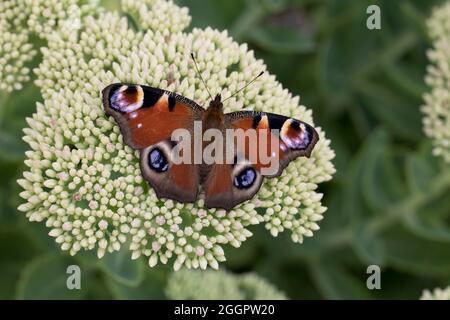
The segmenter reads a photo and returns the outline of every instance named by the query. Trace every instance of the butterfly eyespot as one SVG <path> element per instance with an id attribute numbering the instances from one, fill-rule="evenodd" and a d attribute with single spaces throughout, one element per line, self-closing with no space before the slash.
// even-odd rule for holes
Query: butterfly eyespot
<path id="1" fill-rule="evenodd" d="M 148 164 L 151 169 L 157 172 L 161 173 L 167 171 L 169 167 L 169 164 L 166 157 L 161 149 L 157 148 L 154 148 L 153 150 L 149 152 L 148 157 Z"/>
<path id="2" fill-rule="evenodd" d="M 144 97 L 143 89 L 139 86 L 133 85 L 123 85 L 117 88 L 114 88 L 110 97 L 110 104 L 111 108 L 117 111 L 122 112 L 129 113 L 138 109 L 142 107 L 143 103 Z"/>
<path id="3" fill-rule="evenodd" d="M 252 168 L 248 168 L 250 167 L 244 169 L 235 176 L 234 181 L 234 186 L 240 189 L 247 189 L 251 187 L 254 183 L 256 180 L 257 176 L 256 171 Z"/>
<path id="4" fill-rule="evenodd" d="M 307 149 L 310 143 L 312 135 L 311 128 L 305 126 L 305 124 L 301 123 L 296 120 L 288 119 L 283 125 L 281 130 L 281 134 L 280 136 L 282 141 L 290 148 L 296 150 L 302 150 Z"/>

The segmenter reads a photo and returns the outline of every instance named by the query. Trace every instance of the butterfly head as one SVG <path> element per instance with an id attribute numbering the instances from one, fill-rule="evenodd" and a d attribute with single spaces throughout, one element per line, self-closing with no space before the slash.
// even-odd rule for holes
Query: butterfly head
<path id="1" fill-rule="evenodd" d="M 217 109 L 221 110 L 223 108 L 223 104 L 221 100 L 221 94 L 217 94 L 214 99 L 211 100 L 209 106 L 209 108 L 213 109 Z"/>

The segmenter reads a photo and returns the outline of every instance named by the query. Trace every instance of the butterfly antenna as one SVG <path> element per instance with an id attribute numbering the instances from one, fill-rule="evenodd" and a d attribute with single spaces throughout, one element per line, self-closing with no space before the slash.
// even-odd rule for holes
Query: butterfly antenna
<path id="1" fill-rule="evenodd" d="M 206 84 L 206 83 L 203 78 L 199 70 L 198 65 L 196 61 L 195 57 L 193 53 L 191 53 L 191 57 L 194 63 L 197 73 L 199 76 L 204 85 L 205 88 L 209 95 L 211 99 L 212 101 L 213 99 L 213 98 Z"/>
<path id="2" fill-rule="evenodd" d="M 261 76 L 264 74 L 264 71 L 261 71 L 259 74 L 246 84 L 241 88 L 234 93 L 230 96 L 223 100 L 222 102 L 224 102 L 229 99 L 233 97 L 243 90 L 255 81 Z"/>

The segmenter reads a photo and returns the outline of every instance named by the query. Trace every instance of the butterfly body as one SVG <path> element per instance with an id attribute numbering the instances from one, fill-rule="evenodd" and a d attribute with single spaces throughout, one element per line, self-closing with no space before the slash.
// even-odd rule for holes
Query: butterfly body
<path id="1" fill-rule="evenodd" d="M 213 99 L 206 110 L 193 101 L 175 93 L 151 87 L 132 84 L 115 83 L 110 85 L 103 90 L 103 102 L 106 114 L 113 116 L 120 128 L 125 143 L 132 148 L 140 151 L 140 166 L 143 177 L 148 181 L 160 198 L 169 198 L 181 202 L 193 202 L 197 199 L 200 185 L 205 193 L 205 206 L 229 209 L 240 203 L 253 197 L 260 187 L 264 177 L 275 177 L 281 174 L 288 163 L 299 156 L 309 156 L 319 136 L 313 127 L 301 121 L 279 115 L 261 112 L 245 111 L 224 114 L 220 94 Z M 182 143 L 173 139 L 174 132 L 182 129 L 195 138 L 185 143 L 191 148 L 183 149 L 187 156 L 182 163 L 177 162 L 173 153 Z M 253 159 L 251 150 L 264 150 L 270 160 L 278 160 L 276 172 L 264 171 L 270 166 L 258 157 Z M 227 140 L 228 132 L 240 131 L 244 133 L 257 133 L 261 139 L 249 134 L 247 145 L 236 144 L 236 140 Z M 209 162 L 205 160 L 205 152 L 213 148 L 213 156 L 223 155 L 224 161 Z M 217 145 L 218 138 L 224 138 L 224 142 Z"/>
<path id="2" fill-rule="evenodd" d="M 203 118 L 204 128 L 206 130 L 212 128 L 223 129 L 224 127 L 224 121 L 223 104 L 222 104 L 220 95 L 217 95 L 214 100 L 211 101 L 209 107 L 205 110 Z"/>

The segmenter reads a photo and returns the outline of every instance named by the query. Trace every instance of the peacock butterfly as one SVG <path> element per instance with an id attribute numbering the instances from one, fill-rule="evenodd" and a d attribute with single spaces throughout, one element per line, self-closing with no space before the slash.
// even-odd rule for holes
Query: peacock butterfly
<path id="1" fill-rule="evenodd" d="M 105 113 L 114 117 L 119 126 L 125 143 L 132 148 L 140 151 L 140 168 L 143 176 L 153 188 L 159 198 L 167 198 L 182 202 L 194 202 L 197 198 L 200 185 L 205 192 L 205 206 L 219 208 L 230 209 L 240 203 L 252 198 L 261 186 L 263 177 L 275 177 L 280 175 L 285 167 L 294 159 L 300 156 L 309 157 L 319 138 L 317 131 L 310 125 L 302 121 L 271 113 L 252 111 L 242 111 L 223 114 L 223 102 L 219 94 L 212 99 L 206 110 L 195 102 L 185 97 L 169 91 L 143 85 L 119 83 L 113 83 L 102 91 Z M 194 136 L 194 139 L 174 139 L 174 133 L 181 129 Z M 227 139 L 229 131 L 244 133 L 244 143 L 238 139 L 239 135 L 232 136 L 232 140 Z M 211 153 L 215 161 L 206 161 L 204 154 L 208 149 L 214 149 Z M 180 150 L 175 151 L 183 140 L 186 147 L 181 152 L 184 161 L 179 161 Z M 210 130 L 215 130 L 215 139 L 205 137 Z M 229 161 L 217 161 L 219 153 Z M 270 165 L 263 158 L 260 154 L 270 157 Z M 195 133 L 198 129 L 200 124 L 200 140 Z M 276 170 L 265 170 L 273 167 L 274 161 Z M 218 143 L 221 137 L 225 142 Z M 253 157 L 255 149 L 258 155 Z"/>

